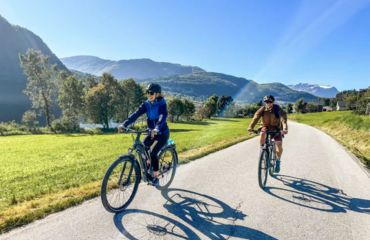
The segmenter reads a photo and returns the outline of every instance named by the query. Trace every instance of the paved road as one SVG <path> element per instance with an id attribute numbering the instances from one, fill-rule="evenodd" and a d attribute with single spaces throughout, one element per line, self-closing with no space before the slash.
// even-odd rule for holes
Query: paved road
<path id="1" fill-rule="evenodd" d="M 163 192 L 141 183 L 137 196 L 126 212 L 116 215 L 105 212 L 98 197 L 81 205 L 53 215 L 24 227 L 0 236 L 0 240 L 7 239 L 105 239 L 244 239 L 370 239 L 370 177 L 345 150 L 327 135 L 311 127 L 291 122 L 289 135 L 284 140 L 285 149 L 281 174 L 275 179 L 269 179 L 267 191 L 263 191 L 258 187 L 257 172 L 258 142 L 257 138 L 246 141 L 193 162 L 179 167 L 175 180 L 167 191 Z"/>

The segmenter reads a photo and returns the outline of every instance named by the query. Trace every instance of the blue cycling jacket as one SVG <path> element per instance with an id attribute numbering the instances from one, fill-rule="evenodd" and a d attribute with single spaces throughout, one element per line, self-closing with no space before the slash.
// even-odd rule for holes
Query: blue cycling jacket
<path id="1" fill-rule="evenodd" d="M 147 117 L 147 122 L 148 128 L 152 130 L 155 129 L 164 134 L 169 132 L 169 129 L 166 121 L 168 113 L 167 111 L 167 107 L 165 99 L 162 97 L 158 97 L 154 102 L 150 102 L 149 100 L 146 101 L 132 114 L 129 117 L 124 123 L 124 127 L 126 127 L 135 122 L 139 117 L 145 113 L 146 113 Z"/>

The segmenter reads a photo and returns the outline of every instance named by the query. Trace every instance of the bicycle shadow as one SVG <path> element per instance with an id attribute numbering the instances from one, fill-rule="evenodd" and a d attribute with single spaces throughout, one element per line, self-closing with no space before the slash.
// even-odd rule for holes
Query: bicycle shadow
<path id="1" fill-rule="evenodd" d="M 247 215 L 240 211 L 241 203 L 234 209 L 225 203 L 208 195 L 202 194 L 187 190 L 174 188 L 162 191 L 162 196 L 168 201 L 163 205 L 169 212 L 182 220 L 190 226 L 202 233 L 210 239 L 227 239 L 231 237 L 236 237 L 244 239 L 277 239 L 260 231 L 243 226 L 238 225 L 237 221 L 244 220 Z"/>
<path id="2" fill-rule="evenodd" d="M 316 210 L 339 213 L 340 212 L 344 213 L 348 211 L 351 211 L 368 214 L 370 213 L 370 200 L 365 199 L 353 198 L 347 195 L 343 190 L 331 187 L 324 184 L 309 180 L 285 175 L 274 175 L 275 179 L 282 182 L 288 188 L 270 187 L 265 187 L 265 192 L 275 197 L 288 202 L 301 206 Z"/>
<path id="3" fill-rule="evenodd" d="M 119 213 L 115 214 L 114 219 L 114 223 L 118 230 L 126 237 L 131 240 L 158 239 L 189 239 L 200 240 L 197 234 L 188 227 L 181 223 L 175 220 L 163 215 L 148 211 L 144 210 L 134 209 L 129 209 Z"/>

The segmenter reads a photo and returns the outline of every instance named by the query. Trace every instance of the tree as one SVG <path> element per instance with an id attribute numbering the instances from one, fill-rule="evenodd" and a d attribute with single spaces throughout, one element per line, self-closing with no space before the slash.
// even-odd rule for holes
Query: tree
<path id="1" fill-rule="evenodd" d="M 57 83 L 56 85 L 57 72 L 56 65 L 50 66 L 48 62 L 48 57 L 44 55 L 39 51 L 33 49 L 29 49 L 26 54 L 20 56 L 21 68 L 22 66 L 23 70 L 27 77 L 27 83 L 26 88 L 24 92 L 30 99 L 32 103 L 32 108 L 44 114 L 46 119 L 47 126 L 51 128 L 52 113 L 51 110 L 57 91 Z"/>
<path id="2" fill-rule="evenodd" d="M 217 115 L 219 116 L 223 116 L 224 114 L 224 112 L 227 108 L 233 101 L 233 98 L 230 96 L 220 96 L 222 97 L 218 98 L 217 105 Z"/>
<path id="3" fill-rule="evenodd" d="M 243 116 L 252 117 L 257 111 L 261 106 L 260 106 L 257 104 L 253 104 L 249 105 L 246 105 L 245 107 L 238 110 L 237 113 L 238 116 Z"/>
<path id="4" fill-rule="evenodd" d="M 143 88 L 132 79 L 127 79 L 129 80 L 121 81 L 120 86 L 124 89 L 125 93 L 124 101 L 121 109 L 118 109 L 119 113 L 118 114 L 118 119 L 123 120 L 128 118 L 129 114 L 136 110 L 145 99 Z"/>
<path id="5" fill-rule="evenodd" d="M 201 106 L 196 113 L 196 115 L 199 120 L 203 120 L 205 118 L 209 118 L 210 114 L 210 109 L 204 106 Z"/>
<path id="6" fill-rule="evenodd" d="M 187 120 L 191 119 L 189 118 L 194 115 L 195 111 L 195 106 L 193 102 L 187 99 L 186 98 L 183 102 L 183 107 L 184 109 L 183 114 L 187 119 Z"/>
<path id="7" fill-rule="evenodd" d="M 184 114 L 184 104 L 180 99 L 176 98 L 174 98 L 168 102 L 168 112 L 170 116 L 170 120 L 172 123 L 175 119 L 176 117 L 176 121 L 179 121 L 179 117 Z"/>
<path id="8" fill-rule="evenodd" d="M 292 113 L 293 111 L 293 104 L 289 103 L 288 103 L 286 107 L 287 113 Z"/>
<path id="9" fill-rule="evenodd" d="M 62 110 L 63 116 L 63 122 L 67 122 L 70 130 L 79 130 L 79 125 L 80 117 L 82 114 L 84 107 L 84 94 L 83 87 L 84 89 L 83 83 L 78 80 L 73 76 L 69 76 L 65 78 L 59 90 L 58 103 Z"/>
<path id="10" fill-rule="evenodd" d="M 85 100 L 86 102 L 86 113 L 87 117 L 96 123 L 100 123 L 103 124 L 104 128 L 109 128 L 109 120 L 115 118 L 117 121 L 118 115 L 118 109 L 121 109 L 125 103 L 125 93 L 123 89 L 119 84 L 117 80 L 110 74 L 104 73 L 101 79 L 100 83 L 88 90 Z"/>
<path id="11" fill-rule="evenodd" d="M 318 106 L 316 104 L 312 103 L 308 103 L 307 102 L 306 107 L 307 112 L 318 112 Z"/>
<path id="12" fill-rule="evenodd" d="M 361 90 L 360 91 L 360 95 L 359 99 L 356 103 L 356 110 L 354 112 L 358 114 L 366 114 L 366 110 L 368 107 L 369 102 L 370 104 L 370 86 L 369 88 Z"/>
<path id="13" fill-rule="evenodd" d="M 208 113 L 208 115 L 204 117 L 209 118 L 217 113 L 218 107 L 218 96 L 212 95 L 214 96 L 210 96 L 206 101 L 204 105 L 205 111 L 202 112 L 207 113 Z"/>
<path id="14" fill-rule="evenodd" d="M 37 123 L 38 123 L 37 120 L 37 116 L 36 112 L 32 110 L 29 110 L 25 112 L 22 117 L 22 122 L 30 129 L 34 128 Z"/>
<path id="15" fill-rule="evenodd" d="M 87 93 L 85 101 L 86 101 L 86 112 L 89 119 L 96 123 L 102 123 L 105 129 L 109 127 L 109 123 L 110 115 L 108 108 L 109 108 L 109 102 L 110 100 L 109 95 L 107 89 L 105 85 L 101 83 L 98 84 L 98 85 L 90 89 Z"/>
<path id="16" fill-rule="evenodd" d="M 295 104 L 295 108 L 296 112 L 304 113 L 305 112 L 305 108 L 307 104 L 308 103 L 304 102 L 303 98 L 301 98 L 297 100 Z"/>
<path id="17" fill-rule="evenodd" d="M 88 76 L 84 78 L 83 78 L 82 82 L 84 86 L 84 87 L 87 91 L 91 88 L 96 86 L 98 83 L 98 79 L 96 77 L 92 76 Z"/>

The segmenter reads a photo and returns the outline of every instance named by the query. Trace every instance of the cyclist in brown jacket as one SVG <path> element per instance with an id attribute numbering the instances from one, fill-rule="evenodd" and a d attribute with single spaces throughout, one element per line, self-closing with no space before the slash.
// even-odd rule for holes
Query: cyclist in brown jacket
<path id="1" fill-rule="evenodd" d="M 285 111 L 278 105 L 274 103 L 275 99 L 272 95 L 268 95 L 263 98 L 265 105 L 258 110 L 254 115 L 253 119 L 248 128 L 248 131 L 253 131 L 253 129 L 259 120 L 262 118 L 261 134 L 260 143 L 262 147 L 265 143 L 266 135 L 266 130 L 275 130 L 279 129 L 282 130 L 279 135 L 278 133 L 274 138 L 276 145 L 277 160 L 276 162 L 275 171 L 278 172 L 280 171 L 280 160 L 283 152 L 282 141 L 283 136 L 288 133 L 287 119 L 287 115 Z"/>

